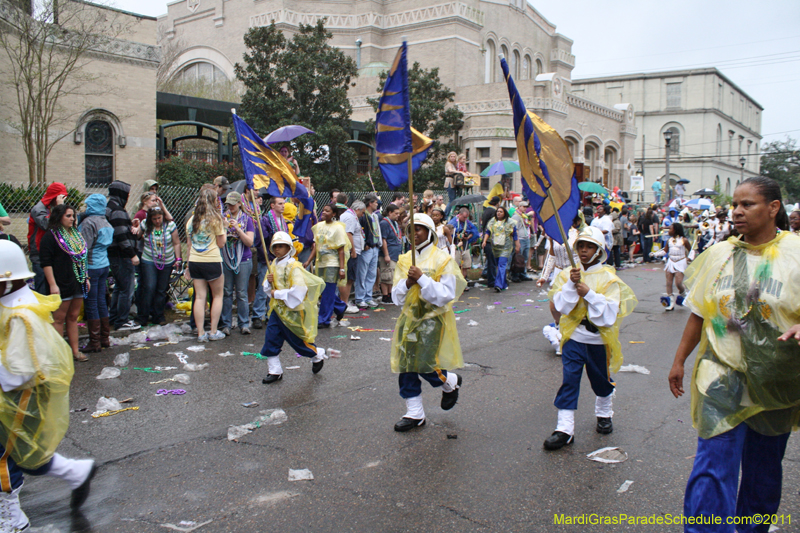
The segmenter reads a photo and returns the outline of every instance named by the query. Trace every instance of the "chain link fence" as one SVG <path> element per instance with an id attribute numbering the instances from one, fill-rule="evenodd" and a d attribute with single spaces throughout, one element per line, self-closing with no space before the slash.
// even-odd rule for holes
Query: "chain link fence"
<path id="1" fill-rule="evenodd" d="M 14 235 L 27 249 L 28 218 L 30 210 L 44 196 L 46 185 L 29 185 L 23 182 L 0 183 L 0 203 L 7 212 L 12 222 L 3 228 L 3 232 Z M 199 189 L 195 188 L 163 185 L 159 187 L 159 195 L 172 216 L 179 230 L 181 240 L 185 242 L 185 225 L 192 213 Z M 75 207 L 79 212 L 84 210 L 84 201 L 89 195 L 97 193 L 107 196 L 107 186 L 97 187 L 88 187 L 83 184 L 65 183 L 68 190 L 67 203 Z M 139 185 L 133 187 L 126 207 L 132 217 L 139 209 L 140 198 L 144 192 Z M 331 194 L 327 192 L 318 192 L 313 196 L 319 209 L 331 201 Z M 362 200 L 373 191 L 351 191 L 346 193 L 351 203 L 356 200 Z M 395 191 L 377 191 L 383 206 L 391 202 Z M 434 191 L 434 195 L 441 195 L 447 203 L 446 191 Z M 417 194 L 422 198 L 422 190 Z"/>

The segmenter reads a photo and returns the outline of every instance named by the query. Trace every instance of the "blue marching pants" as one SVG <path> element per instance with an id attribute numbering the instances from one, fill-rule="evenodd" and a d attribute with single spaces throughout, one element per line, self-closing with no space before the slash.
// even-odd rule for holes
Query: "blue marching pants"
<path id="1" fill-rule="evenodd" d="M 320 296 L 319 305 L 319 309 L 318 324 L 330 324 L 331 318 L 335 312 L 337 320 L 341 320 L 346 310 L 347 306 L 340 298 L 338 292 L 336 283 L 326 283 L 325 288 Z"/>
<path id="2" fill-rule="evenodd" d="M 569 340 L 563 345 L 562 354 L 563 376 L 562 384 L 555 398 L 554 404 L 558 409 L 577 410 L 580 387 L 584 366 L 592 388 L 597 397 L 606 397 L 613 393 L 615 385 L 609 374 L 606 352 L 606 347 L 602 345 L 594 345 L 581 343 L 573 340 Z"/>
<path id="3" fill-rule="evenodd" d="M 497 268 L 495 282 L 495 288 L 506 289 L 508 288 L 508 285 L 506 275 L 508 262 L 508 258 L 504 257 L 497 257 Z"/>
<path id="4" fill-rule="evenodd" d="M 317 351 L 315 343 L 308 343 L 301 339 L 289 330 L 283 323 L 276 312 L 272 312 L 269 317 L 265 334 L 265 342 L 260 352 L 263 356 L 270 357 L 277 356 L 281 351 L 284 342 L 286 342 L 302 356 L 312 358 L 317 356 Z"/>
<path id="5" fill-rule="evenodd" d="M 36 476 L 46 475 L 49 471 L 53 460 L 51 460 L 34 470 L 25 469 L 17 465 L 10 455 L 6 455 L 4 447 L 0 444 L 0 455 L 3 455 L 0 459 L 0 490 L 3 492 L 11 492 L 21 486 L 23 482 L 23 473 Z"/>
<path id="6" fill-rule="evenodd" d="M 430 383 L 434 387 L 440 387 L 446 381 L 447 375 L 447 370 L 440 370 L 436 372 L 426 373 L 405 372 L 399 374 L 399 382 L 400 396 L 404 399 L 416 397 L 421 395 L 421 382 L 419 378 L 421 377 Z"/>
<path id="7" fill-rule="evenodd" d="M 777 513 L 781 499 L 782 481 L 782 462 L 790 433 L 774 436 L 766 436 L 758 433 L 743 423 L 722 434 L 707 439 L 699 438 L 693 469 L 688 480 L 684 503 L 684 516 L 717 516 L 722 518 L 722 525 L 685 525 L 685 532 L 744 533 L 767 533 L 771 525 L 765 520 L 761 524 L 743 523 L 738 525 L 726 524 L 727 517 L 741 517 L 749 519 L 756 515 L 772 515 Z M 738 477 L 741 464 L 741 485 Z"/>

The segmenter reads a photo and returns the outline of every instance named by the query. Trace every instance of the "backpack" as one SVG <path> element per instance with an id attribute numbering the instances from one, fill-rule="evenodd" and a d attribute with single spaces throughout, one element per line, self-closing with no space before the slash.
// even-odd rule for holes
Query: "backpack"
<path id="1" fill-rule="evenodd" d="M 525 259 L 523 255 L 519 253 L 514 253 L 512 258 L 510 270 L 512 274 L 521 274 L 526 272 L 526 264 Z"/>

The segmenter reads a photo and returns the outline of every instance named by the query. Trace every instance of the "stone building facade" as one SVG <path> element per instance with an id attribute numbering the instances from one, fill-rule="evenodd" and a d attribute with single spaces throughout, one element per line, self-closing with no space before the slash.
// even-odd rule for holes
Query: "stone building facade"
<path id="1" fill-rule="evenodd" d="M 80 89 L 59 99 L 61 121 L 55 131 L 50 131 L 51 137 L 63 137 L 54 147 L 48 158 L 47 182 L 61 181 L 80 189 L 102 187 L 116 179 L 127 181 L 138 192 L 145 180 L 155 178 L 156 118 L 156 74 L 161 54 L 156 41 L 157 20 L 153 18 L 81 2 L 79 9 L 94 12 L 91 16 L 125 28 L 119 36 L 87 54 L 83 66 L 73 72 L 83 81 Z M 23 151 L 20 136 L 14 124 L 18 122 L 18 112 L 12 102 L 16 102 L 16 93 L 7 85 L 2 85 L 0 97 L 5 104 L 0 107 L 0 167 L 3 173 L 3 182 L 15 185 L 27 185 L 29 176 L 27 160 Z M 7 19 L 11 14 L 11 4 L 0 0 L 0 18 Z M 9 67 L 5 55 L 0 53 L 0 73 Z"/>
<path id="2" fill-rule="evenodd" d="M 576 163 L 584 163 L 587 175 L 612 187 L 628 188 L 636 132 L 632 107 L 624 103 L 608 107 L 571 93 L 571 75 L 576 60 L 571 51 L 572 41 L 556 31 L 556 27 L 524 0 L 346 0 L 258 0 L 181 0 L 168 4 L 168 13 L 159 18 L 167 39 L 182 43 L 182 50 L 175 64 L 174 76 L 234 77 L 233 66 L 244 54 L 243 34 L 252 27 L 274 23 L 288 35 L 296 31 L 300 23 L 311 24 L 326 16 L 328 29 L 334 34 L 332 44 L 353 57 L 360 67 L 358 80 L 348 93 L 354 109 L 353 120 L 362 121 L 375 116 L 366 98 L 375 96 L 380 72 L 389 67 L 403 38 L 409 43 L 409 60 L 427 68 L 439 67 L 440 81 L 456 93 L 455 103 L 465 114 L 465 124 L 458 138 L 462 151 L 468 155 L 470 171 L 477 173 L 493 162 L 517 159 L 509 97 L 500 69 L 498 54 L 505 54 L 525 105 L 557 129 L 569 143 Z M 500 177 L 482 180 L 481 190 L 488 190 Z M 514 177 L 514 190 L 520 190 L 518 173 Z"/>
<path id="3" fill-rule="evenodd" d="M 639 133 L 635 146 L 635 168 L 643 171 L 647 199 L 652 198 L 651 186 L 654 180 L 663 179 L 665 173 L 666 153 L 665 131 L 670 130 L 673 136 L 670 142 L 670 175 L 672 183 L 681 178 L 690 179 L 688 191 L 718 187 L 722 193 L 730 195 L 741 180 L 759 174 L 760 164 L 761 123 L 763 107 L 716 68 L 697 69 L 575 80 L 572 84 L 572 93 L 610 106 L 618 102 L 630 102 L 635 108 L 635 125 Z"/>

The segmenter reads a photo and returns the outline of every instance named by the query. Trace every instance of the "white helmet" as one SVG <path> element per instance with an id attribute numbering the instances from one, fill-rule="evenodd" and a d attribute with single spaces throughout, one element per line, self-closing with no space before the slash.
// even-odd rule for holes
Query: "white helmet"
<path id="1" fill-rule="evenodd" d="M 430 216 L 426 214 L 420 214 L 414 213 L 414 225 L 422 225 L 429 229 L 429 236 L 427 241 L 420 246 L 424 247 L 429 243 L 436 245 L 438 238 L 435 224 Z M 410 223 L 406 229 L 406 233 L 410 242 L 414 243 L 414 229 Z"/>
<path id="2" fill-rule="evenodd" d="M 288 233 L 281 231 L 274 233 L 270 246 L 270 252 L 277 256 L 274 252 L 274 246 L 278 244 L 283 244 L 288 245 L 290 249 L 289 256 L 293 256 L 295 252 L 291 236 Z M 284 257 L 279 257 L 280 260 Z"/>
<path id="3" fill-rule="evenodd" d="M 594 244 L 598 247 L 597 253 L 593 256 L 592 260 L 600 256 L 600 263 L 604 263 L 607 258 L 607 252 L 605 247 L 606 243 L 604 235 L 598 227 L 587 226 L 579 234 L 574 245 L 577 249 L 577 242 L 584 241 Z"/>
<path id="4" fill-rule="evenodd" d="M 7 281 L 27 279 L 35 276 L 30 270 L 24 252 L 18 245 L 8 240 L 0 240 L 0 281 Z"/>

